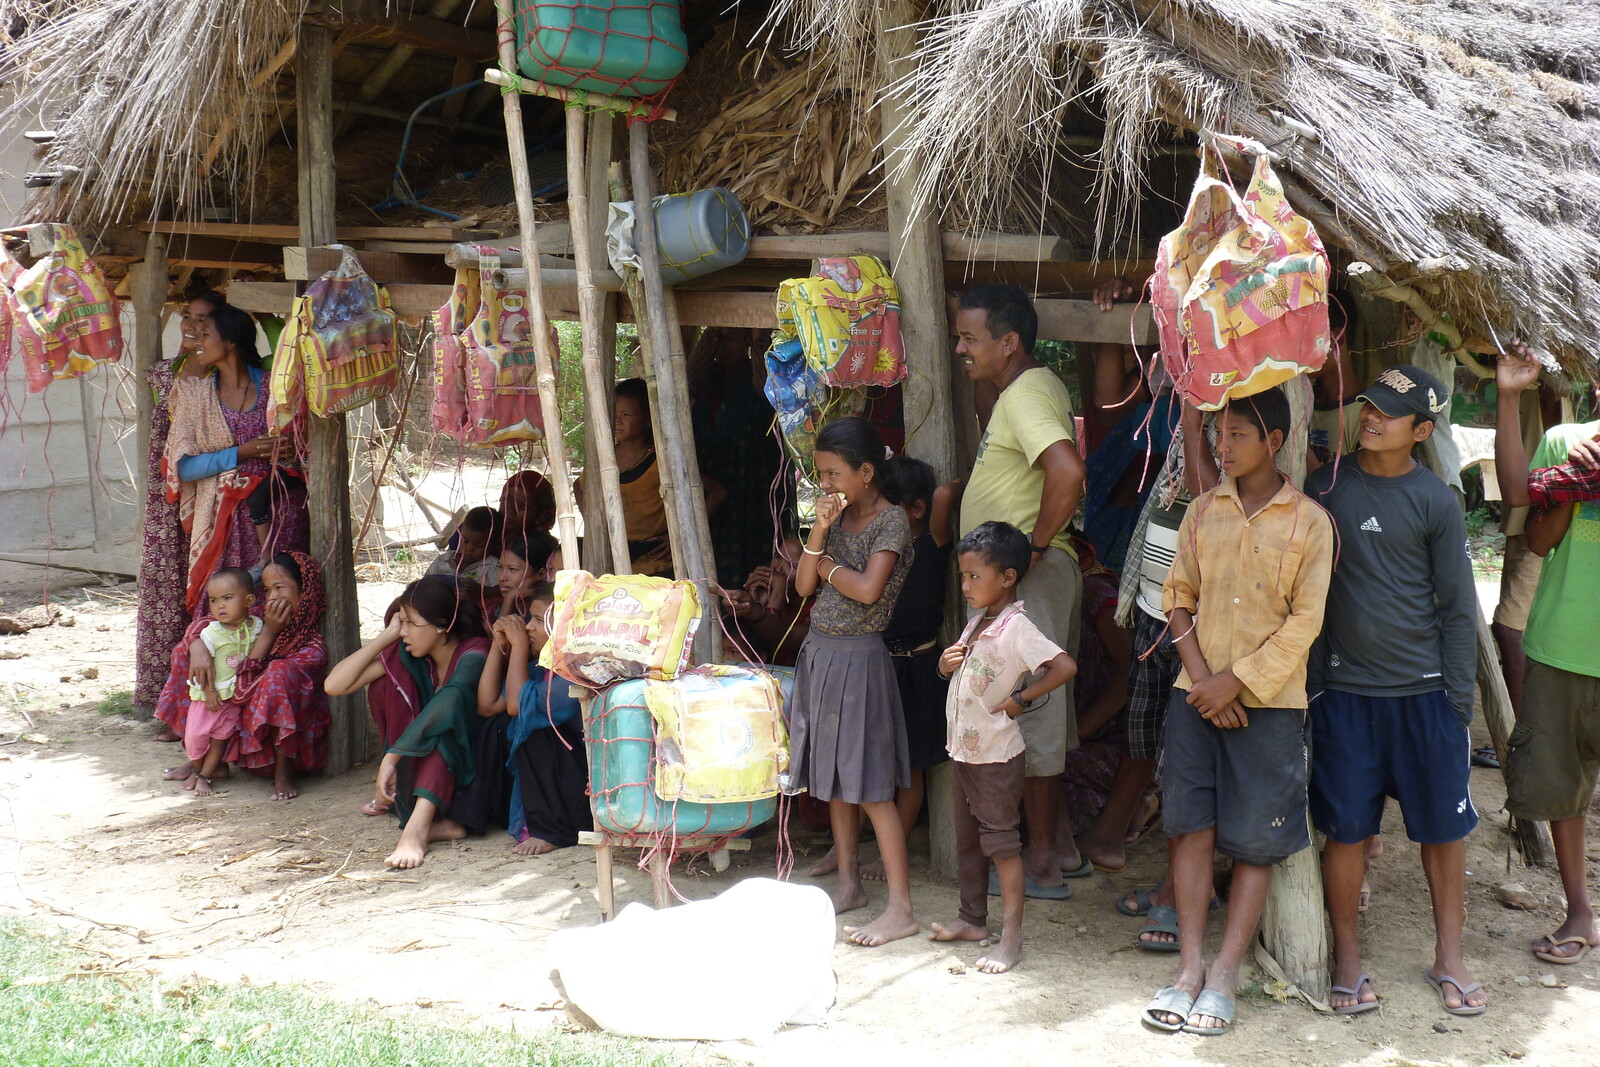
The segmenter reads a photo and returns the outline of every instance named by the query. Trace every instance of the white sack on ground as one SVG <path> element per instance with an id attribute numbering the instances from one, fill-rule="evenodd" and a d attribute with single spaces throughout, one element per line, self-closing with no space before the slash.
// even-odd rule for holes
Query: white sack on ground
<path id="1" fill-rule="evenodd" d="M 818 887 L 794 885 L 769 879 L 748 879 L 712 899 L 655 911 L 639 902 L 626 906 L 612 922 L 588 928 L 558 931 L 551 939 L 551 958 L 570 1004 L 612 1033 L 661 1039 L 756 1040 L 769 1036 L 785 1024 L 821 1023 L 836 996 L 836 980 L 830 963 L 837 932 L 829 896 Z"/>

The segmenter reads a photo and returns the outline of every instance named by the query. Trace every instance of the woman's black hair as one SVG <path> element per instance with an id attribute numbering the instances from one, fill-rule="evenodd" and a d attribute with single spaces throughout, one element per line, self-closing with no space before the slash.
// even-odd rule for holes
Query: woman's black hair
<path id="1" fill-rule="evenodd" d="M 926 510 L 931 509 L 932 498 L 937 487 L 937 477 L 932 467 L 921 460 L 905 456 L 897 455 L 878 466 L 881 490 L 889 502 L 905 507 L 909 507 L 921 502 Z"/>
<path id="2" fill-rule="evenodd" d="M 555 597 L 554 583 L 541 580 L 533 585 L 523 599 L 522 604 L 529 604 L 535 601 L 542 601 L 553 602 Z"/>
<path id="3" fill-rule="evenodd" d="M 458 640 L 485 636 L 481 611 L 475 603 L 460 597 L 455 583 L 445 576 L 429 575 L 410 583 L 402 593 L 398 601 L 400 606 L 410 608 L 427 623 L 445 631 Z"/>
<path id="4" fill-rule="evenodd" d="M 292 554 L 285 552 L 281 552 L 271 557 L 271 565 L 279 567 L 289 574 L 298 589 L 304 591 L 304 577 L 300 565 Z"/>
<path id="5" fill-rule="evenodd" d="M 524 537 L 515 537 L 507 541 L 502 548 L 502 552 L 509 552 L 537 570 L 547 566 L 550 558 L 559 546 L 559 542 L 547 532 L 537 531 Z"/>
<path id="6" fill-rule="evenodd" d="M 1293 422 L 1288 399 L 1280 388 L 1275 387 L 1259 393 L 1230 400 L 1225 409 L 1254 427 L 1260 432 L 1264 441 L 1275 430 L 1281 433 L 1286 442 Z"/>
<path id="7" fill-rule="evenodd" d="M 616 382 L 614 389 L 614 399 L 630 399 L 636 403 L 644 418 L 647 434 L 653 434 L 653 427 L 649 402 L 647 382 L 640 378 L 630 378 Z"/>
<path id="8" fill-rule="evenodd" d="M 256 348 L 256 322 L 249 314 L 231 305 L 225 303 L 220 306 L 214 306 L 211 318 L 213 326 L 224 343 L 233 345 L 247 365 L 254 368 L 261 368 L 263 364 L 262 358 Z"/>
<path id="9" fill-rule="evenodd" d="M 218 308 L 229 306 L 225 297 L 215 289 L 203 288 L 191 292 L 185 299 L 186 303 L 198 301 L 210 304 L 214 310 Z"/>
<path id="10" fill-rule="evenodd" d="M 972 552 L 1003 572 L 1008 569 L 1016 571 L 1018 583 L 1027 575 L 1031 561 L 1031 547 L 1028 537 L 1017 527 L 1003 522 L 989 521 L 979 525 L 960 540 L 955 547 L 956 557 Z"/>
<path id="11" fill-rule="evenodd" d="M 882 470 L 885 463 L 885 449 L 877 429 L 870 421 L 858 416 L 852 416 L 837 419 L 825 425 L 818 433 L 815 440 L 814 452 L 826 452 L 840 456 L 855 470 L 859 470 L 864 464 L 871 463 L 875 471 Z"/>

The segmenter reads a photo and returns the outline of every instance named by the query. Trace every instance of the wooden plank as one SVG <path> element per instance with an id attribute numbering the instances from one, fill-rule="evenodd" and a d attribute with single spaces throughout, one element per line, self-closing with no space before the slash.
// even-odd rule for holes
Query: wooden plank
<path id="1" fill-rule="evenodd" d="M 1032 263 L 1082 261 L 1092 258 L 1088 252 L 1055 235 L 1021 235 L 990 233 L 972 235 L 946 230 L 941 235 L 943 258 L 950 262 L 984 261 Z M 845 231 L 810 235 L 758 235 L 751 238 L 748 259 L 805 259 L 866 253 L 888 259 L 893 255 L 891 236 L 888 231 Z"/>
<path id="2" fill-rule="evenodd" d="M 1149 305 L 1119 304 L 1104 312 L 1088 300 L 1058 299 L 1034 299 L 1034 305 L 1039 317 L 1039 337 L 1043 339 L 1093 343 L 1110 343 L 1154 345 L 1159 341 Z M 956 298 L 950 297 L 947 304 L 952 331 L 956 312 Z"/>
<path id="3" fill-rule="evenodd" d="M 184 266 L 209 267 L 216 264 L 237 270 L 279 270 L 282 265 L 282 246 L 267 242 L 194 235 L 177 235 L 167 245 L 168 263 Z M 153 233 L 149 236 L 165 236 Z"/>
<path id="4" fill-rule="evenodd" d="M 322 629 L 330 664 L 339 662 L 359 647 L 359 619 L 354 566 L 350 496 L 350 464 L 343 416 L 309 419 L 310 464 L 308 474 L 312 556 L 324 561 L 325 612 Z M 296 84 L 298 133 L 299 242 L 307 247 L 334 243 L 336 182 L 332 136 L 332 98 L 331 35 L 327 27 L 304 21 L 300 26 Z M 367 757 L 367 716 L 364 694 L 330 698 L 331 719 L 324 773 L 335 776 Z"/>
<path id="5" fill-rule="evenodd" d="M 357 250 L 357 255 L 368 274 L 381 285 L 396 283 L 452 283 L 455 272 L 445 265 L 437 252 L 430 256 L 369 250 Z M 339 266 L 342 254 L 336 249 L 324 247 L 314 248 L 289 246 L 282 249 L 282 266 L 286 279 L 303 281 L 314 279 Z"/>
<path id="6" fill-rule="evenodd" d="M 502 240 L 507 232 L 501 227 L 456 228 L 445 226 L 396 226 L 360 227 L 337 227 L 337 240 L 345 242 L 368 240 L 398 240 L 443 243 Z M 253 223 L 232 223 L 161 220 L 141 222 L 137 228 L 144 233 L 152 232 L 300 243 L 300 228 L 296 225 Z"/>
<path id="7" fill-rule="evenodd" d="M 471 29 L 438 19 L 419 16 L 399 16 L 391 22 L 357 21 L 354 25 L 363 31 L 365 43 L 406 45 L 421 51 L 479 61 L 489 60 L 497 54 L 495 34 Z"/>

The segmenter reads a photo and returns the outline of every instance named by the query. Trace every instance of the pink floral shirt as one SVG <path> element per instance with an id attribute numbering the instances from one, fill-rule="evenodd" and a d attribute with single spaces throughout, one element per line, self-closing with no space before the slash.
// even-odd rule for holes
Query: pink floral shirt
<path id="1" fill-rule="evenodd" d="M 947 700 L 947 751 L 953 760 L 970 763 L 1003 763 L 1022 753 L 1025 748 L 1018 723 L 1004 712 L 991 711 L 1007 700 L 1033 674 L 1065 651 L 1046 638 L 1027 617 L 1019 600 L 1002 611 L 976 639 L 969 637 L 982 621 L 981 612 L 969 621 L 960 640 L 969 645 L 966 657 L 951 679 Z"/>

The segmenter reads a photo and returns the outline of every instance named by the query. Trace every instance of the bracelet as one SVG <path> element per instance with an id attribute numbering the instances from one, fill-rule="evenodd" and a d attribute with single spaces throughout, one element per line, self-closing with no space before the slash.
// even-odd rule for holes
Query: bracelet
<path id="1" fill-rule="evenodd" d="M 1041 554 L 1047 552 L 1051 545 L 1040 546 L 1030 543 L 1033 552 Z"/>
<path id="2" fill-rule="evenodd" d="M 833 585 L 833 577 L 842 565 L 835 562 L 833 568 L 828 573 L 824 580 L 828 585 Z"/>
<path id="3" fill-rule="evenodd" d="M 816 556 L 820 557 L 824 554 L 824 550 L 814 550 L 807 546 L 802 547 L 803 554 L 808 555 Z"/>

